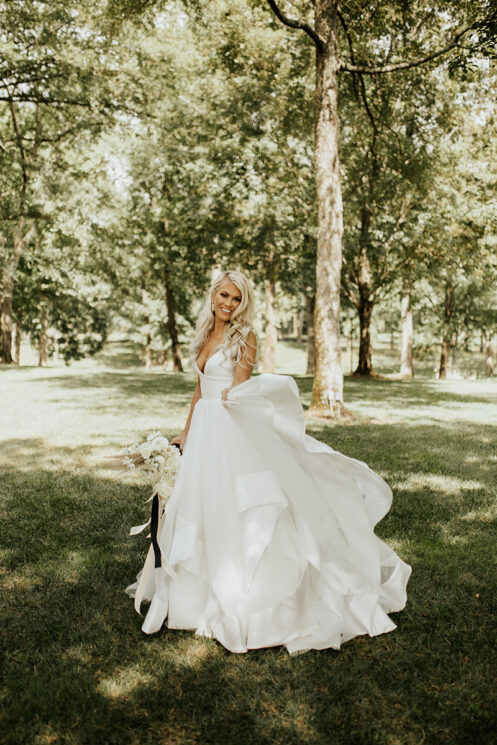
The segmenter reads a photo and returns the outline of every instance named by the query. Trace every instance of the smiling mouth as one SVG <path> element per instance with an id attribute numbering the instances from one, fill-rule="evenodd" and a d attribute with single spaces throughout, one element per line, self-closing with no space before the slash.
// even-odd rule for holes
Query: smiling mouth
<path id="1" fill-rule="evenodd" d="M 221 307 L 221 310 L 226 313 L 232 313 L 232 310 L 229 310 Z"/>

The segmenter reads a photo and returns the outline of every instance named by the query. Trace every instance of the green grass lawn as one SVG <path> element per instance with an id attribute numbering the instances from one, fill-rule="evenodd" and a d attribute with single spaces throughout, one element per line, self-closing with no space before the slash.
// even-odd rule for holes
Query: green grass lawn
<path id="1" fill-rule="evenodd" d="M 193 376 L 144 370 L 135 364 L 130 350 L 113 347 L 96 359 L 67 367 L 0 369 L 1 606 L 2 664 L 0 735 L 1 745 L 84 745 L 291 744 L 356 745 L 487 744 L 497 742 L 497 522 L 496 381 L 436 381 L 426 378 L 410 382 L 346 379 L 346 404 L 355 416 L 346 425 L 309 418 L 307 431 L 347 454 L 365 461 L 391 483 L 395 494 L 392 510 L 376 530 L 413 567 L 406 610 L 392 617 L 399 626 L 393 633 L 374 638 L 358 637 L 340 650 L 313 651 L 293 658 L 280 648 L 251 651 L 243 656 L 229 653 L 218 643 L 189 632 L 164 630 L 150 638 L 140 631 L 141 622 L 124 590 L 141 566 L 148 543 L 146 536 L 128 537 L 129 527 L 147 519 L 148 484 L 106 472 L 100 458 L 156 428 L 171 437 L 183 426 L 194 384 Z M 304 405 L 309 401 L 312 379 L 297 375 Z M 281 370 L 291 372 L 291 349 L 283 347 Z M 301 371 L 302 358 L 299 354 L 294 370 Z"/>

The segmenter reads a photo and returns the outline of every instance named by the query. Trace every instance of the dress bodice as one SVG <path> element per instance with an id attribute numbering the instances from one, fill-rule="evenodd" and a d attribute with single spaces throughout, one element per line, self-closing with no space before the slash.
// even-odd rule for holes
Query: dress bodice
<path id="1" fill-rule="evenodd" d="M 214 354 L 209 357 L 205 363 L 203 373 L 199 368 L 195 361 L 195 367 L 200 377 L 201 392 L 203 399 L 220 399 L 221 392 L 232 383 L 234 374 L 234 362 L 226 357 L 221 350 L 217 350 Z"/>

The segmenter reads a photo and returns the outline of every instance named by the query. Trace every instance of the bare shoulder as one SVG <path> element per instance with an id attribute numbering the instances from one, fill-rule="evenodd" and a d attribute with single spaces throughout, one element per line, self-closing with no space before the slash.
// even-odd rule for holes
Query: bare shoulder
<path id="1" fill-rule="evenodd" d="M 254 364 L 256 356 L 257 340 L 255 333 L 251 329 L 244 340 L 245 344 L 241 354 L 240 364 L 243 369 L 251 371 Z"/>
<path id="2" fill-rule="evenodd" d="M 256 349 L 257 345 L 257 339 L 255 333 L 251 330 L 248 334 L 246 340 L 247 346 Z"/>
<path id="3" fill-rule="evenodd" d="M 246 341 L 246 357 L 248 362 L 253 365 L 255 361 L 257 346 L 257 339 L 255 334 L 252 330 L 247 334 Z"/>

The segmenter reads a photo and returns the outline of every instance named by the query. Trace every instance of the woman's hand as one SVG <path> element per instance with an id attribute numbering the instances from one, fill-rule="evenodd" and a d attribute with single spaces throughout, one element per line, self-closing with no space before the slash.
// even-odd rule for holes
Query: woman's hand
<path id="1" fill-rule="evenodd" d="M 232 388 L 232 386 L 230 386 L 222 391 L 221 394 L 221 399 L 222 403 L 226 403 L 227 401 L 227 397 L 229 392 Z"/>
<path id="2" fill-rule="evenodd" d="M 188 430 L 184 429 L 182 433 L 171 440 L 170 443 L 171 445 L 178 444 L 181 454 L 183 451 L 183 449 L 187 438 Z"/>

